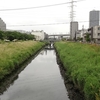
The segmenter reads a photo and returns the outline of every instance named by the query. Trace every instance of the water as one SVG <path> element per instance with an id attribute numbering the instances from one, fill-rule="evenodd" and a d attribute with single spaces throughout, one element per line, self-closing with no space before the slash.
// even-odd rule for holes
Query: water
<path id="1" fill-rule="evenodd" d="M 31 61 L 23 71 L 19 74 L 17 78 L 13 83 L 14 84 L 10 84 L 10 87 L 1 95 L 0 96 L 0 100 L 69 100 L 67 95 L 68 95 L 61 75 L 60 72 L 58 65 L 57 66 L 55 51 L 53 50 L 47 49 L 43 49 L 37 56 L 36 58 Z"/>

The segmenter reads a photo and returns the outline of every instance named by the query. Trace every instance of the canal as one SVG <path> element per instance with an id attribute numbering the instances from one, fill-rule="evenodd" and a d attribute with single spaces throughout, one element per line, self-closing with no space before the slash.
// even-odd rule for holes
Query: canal
<path id="1" fill-rule="evenodd" d="M 33 59 L 31 61 L 26 67 L 26 68 L 19 73 L 13 83 L 11 83 L 7 89 L 0 96 L 0 100 L 69 100 L 67 91 L 66 90 L 62 76 L 61 76 L 59 68 L 56 61 L 56 55 L 54 50 L 49 48 L 45 48 Z"/>

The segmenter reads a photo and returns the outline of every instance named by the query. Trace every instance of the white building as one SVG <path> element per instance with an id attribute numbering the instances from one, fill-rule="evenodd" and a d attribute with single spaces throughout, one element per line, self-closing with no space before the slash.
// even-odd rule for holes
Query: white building
<path id="1" fill-rule="evenodd" d="M 70 39 L 73 40 L 74 40 L 76 36 L 75 37 L 77 30 L 78 32 L 78 22 L 74 21 L 75 22 L 70 22 Z"/>
<path id="2" fill-rule="evenodd" d="M 94 11 L 90 11 L 89 18 L 89 28 L 96 26 L 99 26 L 100 24 L 100 11 L 92 10 Z"/>
<path id="3" fill-rule="evenodd" d="M 4 21 L 0 18 L 0 30 L 2 31 L 6 31 L 6 25 Z"/>
<path id="4" fill-rule="evenodd" d="M 78 30 L 76 33 L 76 39 L 81 38 L 82 38 L 81 33 L 82 35 L 82 30 Z"/>
<path id="5" fill-rule="evenodd" d="M 34 35 L 35 35 L 36 40 L 44 40 L 45 36 L 45 32 L 43 30 L 39 31 L 36 31 L 32 30 L 31 34 Z"/>

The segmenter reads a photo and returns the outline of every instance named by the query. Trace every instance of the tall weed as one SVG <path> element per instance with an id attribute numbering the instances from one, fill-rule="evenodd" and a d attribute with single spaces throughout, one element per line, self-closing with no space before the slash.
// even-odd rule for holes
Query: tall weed
<path id="1" fill-rule="evenodd" d="M 100 76 L 100 46 L 91 44 L 86 44 L 70 42 L 57 42 L 56 41 L 55 46 L 57 50 L 61 60 L 64 65 L 64 66 L 67 70 L 66 74 L 70 76 L 73 81 L 75 85 L 77 85 L 79 89 L 83 91 L 86 98 L 86 100 L 97 100 L 99 99 L 100 100 L 99 96 L 100 98 L 100 78 L 99 80 Z"/>
<path id="2" fill-rule="evenodd" d="M 16 68 L 19 67 L 20 64 L 22 63 L 31 56 L 45 44 L 46 43 L 41 42 L 29 41 L 24 41 L 20 42 L 13 42 L 0 44 L 0 79 L 1 79 L 6 75 L 11 73 L 15 68 L 16 66 Z"/>

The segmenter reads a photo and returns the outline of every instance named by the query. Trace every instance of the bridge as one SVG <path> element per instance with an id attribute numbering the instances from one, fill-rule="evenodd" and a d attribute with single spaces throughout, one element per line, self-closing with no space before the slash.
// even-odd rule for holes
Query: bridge
<path id="1" fill-rule="evenodd" d="M 48 35 L 47 39 L 44 40 L 52 43 L 53 42 L 62 40 L 64 38 L 68 38 L 66 37 L 70 36 L 70 34 L 48 34 Z"/>
<path id="2" fill-rule="evenodd" d="M 49 41 L 53 41 L 53 42 L 61 40 L 65 37 L 66 38 L 70 36 L 70 34 L 50 34 L 49 36 L 48 34 L 48 39 Z"/>
<path id="3" fill-rule="evenodd" d="M 47 35 L 50 36 L 70 36 L 70 34 L 49 34 L 51 35 Z"/>

